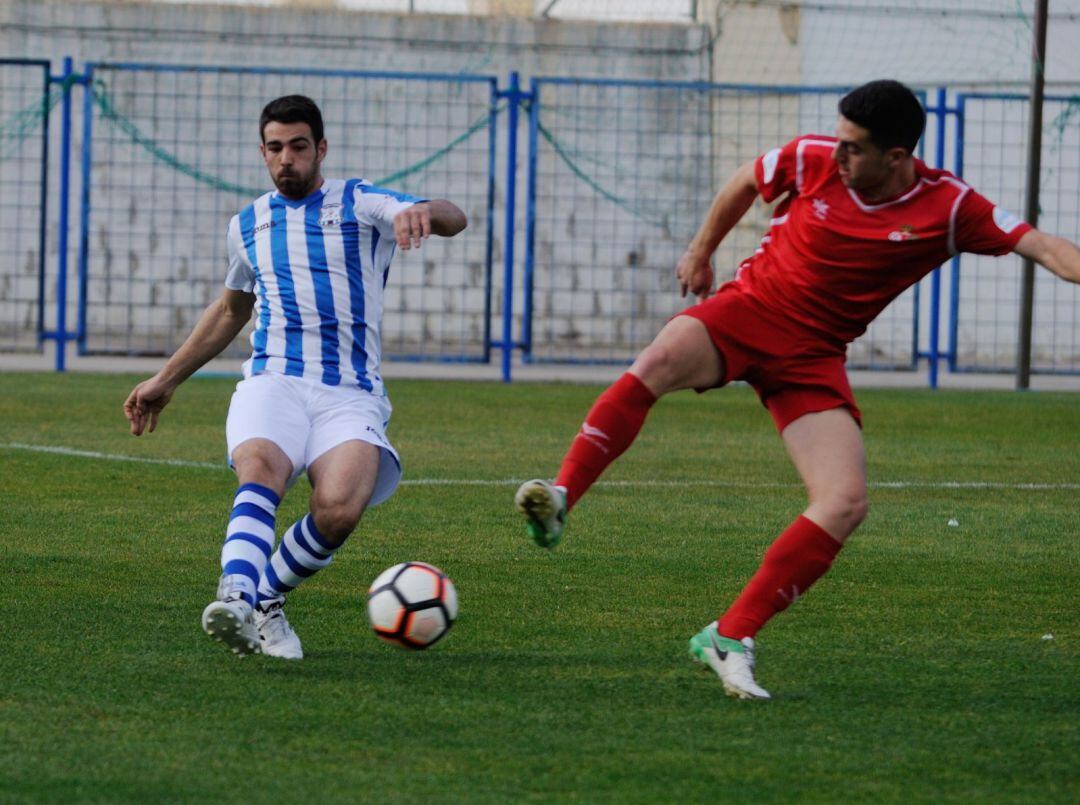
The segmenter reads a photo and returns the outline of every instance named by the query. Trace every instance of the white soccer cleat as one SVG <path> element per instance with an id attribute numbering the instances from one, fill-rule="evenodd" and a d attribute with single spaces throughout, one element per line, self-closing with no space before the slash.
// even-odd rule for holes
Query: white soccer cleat
<path id="1" fill-rule="evenodd" d="M 567 512 L 565 490 L 539 478 L 522 483 L 515 495 L 515 507 L 527 518 L 527 533 L 540 547 L 553 548 L 558 544 L 563 534 Z"/>
<path id="2" fill-rule="evenodd" d="M 745 699 L 771 699 L 770 694 L 756 683 L 753 675 L 755 667 L 754 642 L 752 638 L 746 637 L 740 641 L 720 636 L 714 622 L 690 639 L 689 650 L 692 658 L 708 666 L 720 677 L 727 695 L 734 698 Z"/>
<path id="3" fill-rule="evenodd" d="M 298 660 L 303 658 L 301 642 L 289 623 L 283 609 L 284 597 L 262 601 L 254 610 L 254 622 L 258 632 L 262 653 L 267 655 L 284 659 Z"/>
<path id="4" fill-rule="evenodd" d="M 211 602 L 204 610 L 202 616 L 202 626 L 204 631 L 216 641 L 224 643 L 233 653 L 241 656 L 260 652 L 259 633 L 253 621 L 253 611 L 250 605 L 241 599 L 233 599 Z"/>

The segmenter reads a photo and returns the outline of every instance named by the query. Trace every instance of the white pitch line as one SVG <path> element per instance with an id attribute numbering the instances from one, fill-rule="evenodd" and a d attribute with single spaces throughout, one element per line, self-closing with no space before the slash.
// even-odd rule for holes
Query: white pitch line
<path id="1" fill-rule="evenodd" d="M 222 469 L 227 467 L 224 463 L 197 462 L 175 459 L 163 459 L 121 455 L 82 450 L 57 446 L 34 445 L 19 443 L 0 444 L 0 449 L 20 450 L 102 460 L 141 463 L 198 468 L 203 469 Z"/>
<path id="2" fill-rule="evenodd" d="M 1080 490 L 1080 483 L 1018 483 L 970 481 L 870 481 L 868 487 L 880 489 L 949 489 L 1050 491 L 1057 490 Z M 35 445 L 21 443 L 1 443 L 0 449 L 45 453 L 101 460 L 219 470 L 229 469 L 224 462 L 218 463 L 130 456 L 82 450 L 59 446 Z M 716 480 L 694 479 L 690 480 L 626 480 L 600 481 L 598 485 L 613 487 L 631 487 L 680 488 L 689 486 L 740 489 L 779 489 L 802 488 L 800 483 L 756 482 L 736 482 Z M 402 479 L 402 485 L 421 486 L 517 486 L 526 479 L 475 479 L 427 478 L 423 479 Z"/>

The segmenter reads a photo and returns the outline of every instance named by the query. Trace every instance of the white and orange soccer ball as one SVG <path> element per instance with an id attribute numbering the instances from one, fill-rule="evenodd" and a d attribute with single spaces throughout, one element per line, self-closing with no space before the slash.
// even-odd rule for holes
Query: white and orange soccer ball
<path id="1" fill-rule="evenodd" d="M 456 589 L 450 579 L 437 567 L 421 562 L 405 562 L 384 570 L 370 586 L 368 596 L 368 616 L 375 634 L 383 640 L 408 649 L 424 649 L 432 645 L 445 635 L 456 619 L 458 608 Z"/>

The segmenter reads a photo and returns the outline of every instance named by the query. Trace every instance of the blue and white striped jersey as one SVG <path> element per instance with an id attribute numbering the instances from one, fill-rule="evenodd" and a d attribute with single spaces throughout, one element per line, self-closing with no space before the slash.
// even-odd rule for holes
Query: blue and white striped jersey
<path id="1" fill-rule="evenodd" d="M 385 394 L 379 371 L 381 352 L 380 332 L 383 307 L 383 291 L 396 246 L 392 222 L 396 214 L 423 199 L 380 188 L 360 179 L 325 180 L 321 188 L 302 200 L 290 200 L 273 191 L 262 196 L 231 219 L 228 232 L 229 269 L 225 284 L 229 289 L 256 293 L 256 325 L 251 337 L 253 352 L 242 368 L 246 377 L 269 372 L 312 378 L 328 385 L 355 385 L 379 395 Z"/>

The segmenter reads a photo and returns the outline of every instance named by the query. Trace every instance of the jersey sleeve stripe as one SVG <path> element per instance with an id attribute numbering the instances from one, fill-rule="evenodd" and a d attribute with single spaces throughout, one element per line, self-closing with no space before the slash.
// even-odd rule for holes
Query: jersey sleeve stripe
<path id="1" fill-rule="evenodd" d="M 958 252 L 956 244 L 956 221 L 960 204 L 971 188 L 966 185 L 960 184 L 961 190 L 957 195 L 950 210 L 949 219 L 949 227 L 947 243 L 948 252 L 952 255 L 956 255 Z"/>
<path id="2" fill-rule="evenodd" d="M 796 149 L 796 167 L 795 188 L 800 194 L 803 190 L 804 164 L 804 149 L 811 146 L 818 147 L 825 147 L 831 150 L 836 146 L 834 142 L 828 140 L 808 139 L 799 140 Z"/>
<path id="3" fill-rule="evenodd" d="M 359 182 L 356 187 L 363 194 L 376 194 L 388 196 L 398 201 L 413 204 L 428 201 L 428 199 L 411 195 L 380 187 L 376 185 Z"/>

